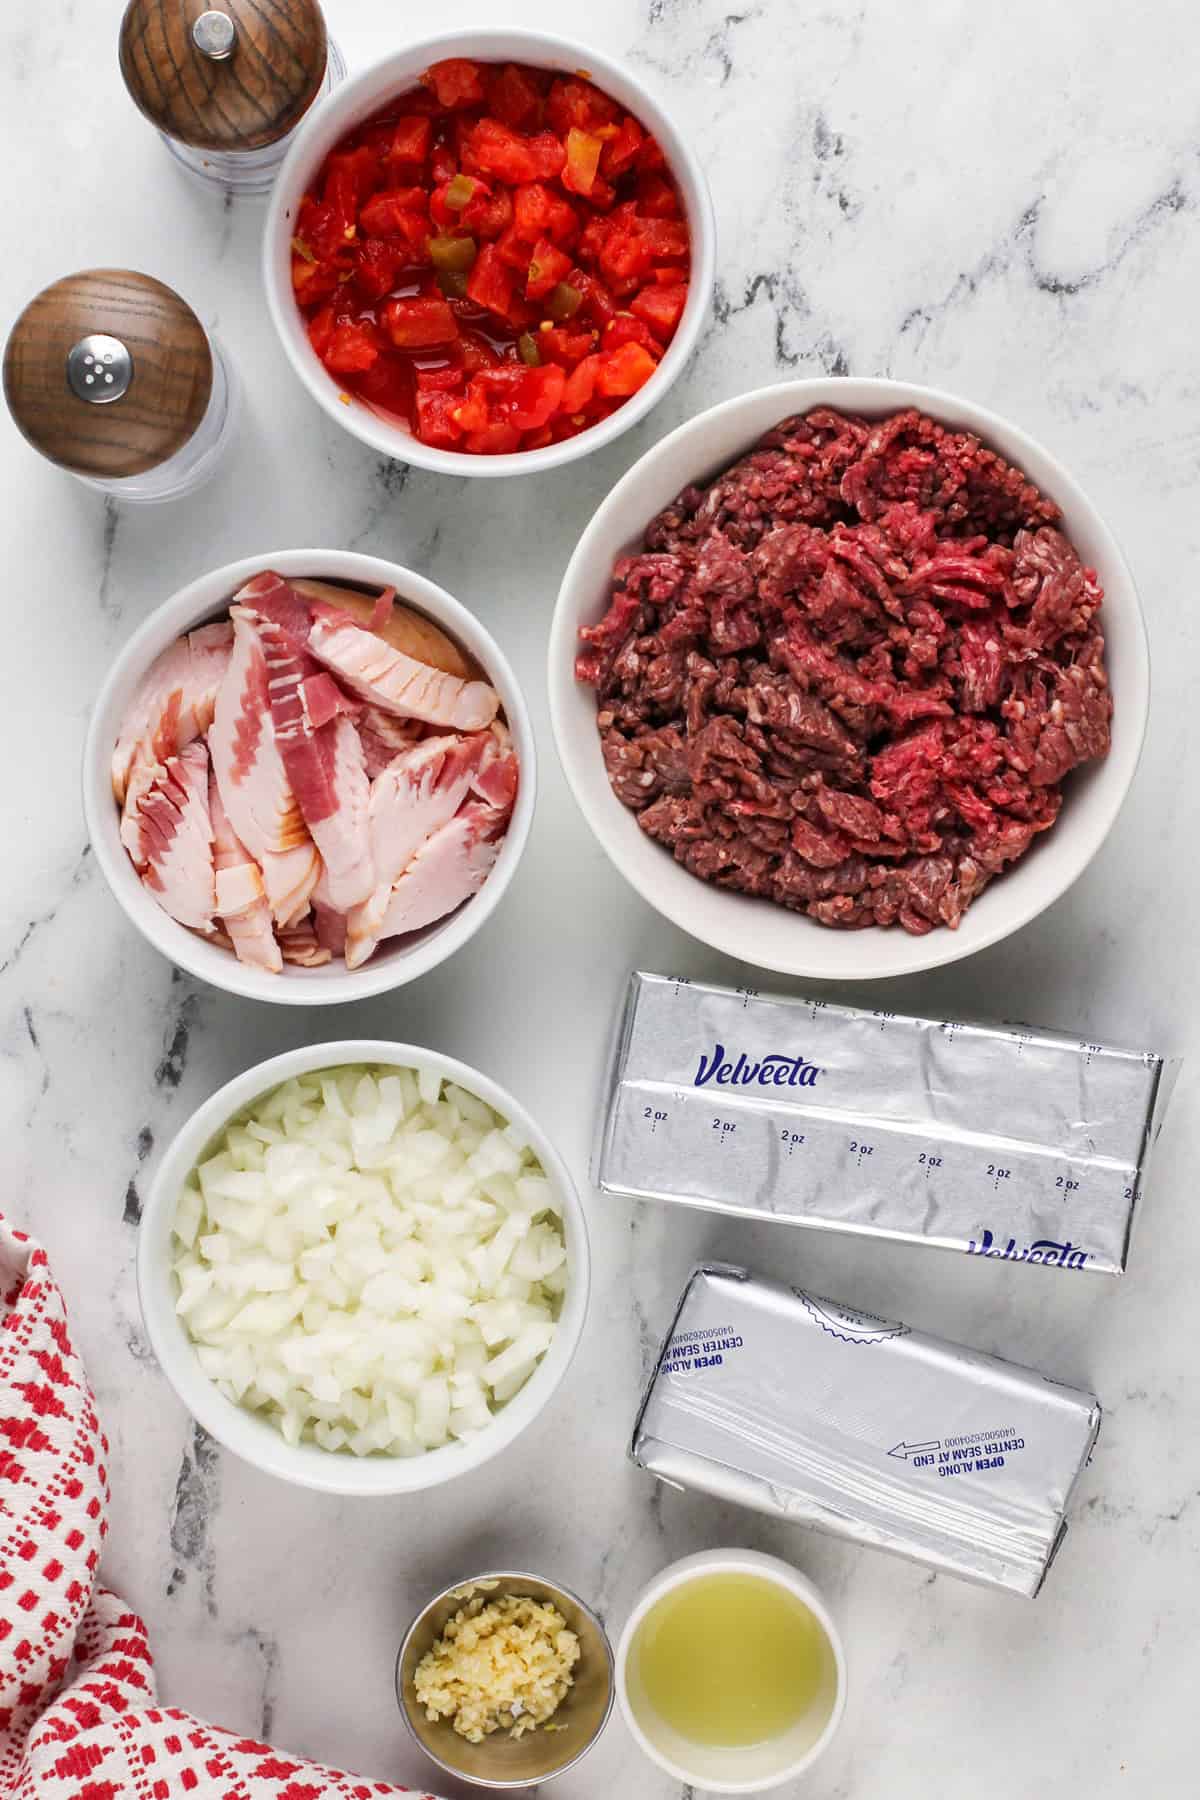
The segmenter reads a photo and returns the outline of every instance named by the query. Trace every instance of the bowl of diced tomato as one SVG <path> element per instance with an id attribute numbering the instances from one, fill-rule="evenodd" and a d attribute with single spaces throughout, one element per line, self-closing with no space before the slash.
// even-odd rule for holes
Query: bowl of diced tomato
<path id="1" fill-rule="evenodd" d="M 711 200 L 701 167 L 660 105 L 628 72 L 589 49 L 538 33 L 510 30 L 448 34 L 393 53 L 336 89 L 302 125 L 276 182 L 266 226 L 263 271 L 271 316 L 288 359 L 308 391 L 339 424 L 381 453 L 423 467 L 463 475 L 523 474 L 558 465 L 599 447 L 639 420 L 675 380 L 696 343 L 713 287 L 715 236 Z"/>

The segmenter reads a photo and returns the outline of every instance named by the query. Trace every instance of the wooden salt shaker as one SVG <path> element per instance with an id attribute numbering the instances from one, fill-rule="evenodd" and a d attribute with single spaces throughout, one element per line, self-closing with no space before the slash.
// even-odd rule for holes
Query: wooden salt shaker
<path id="1" fill-rule="evenodd" d="M 345 77 L 345 65 L 336 46 L 329 40 L 318 0 L 150 0 L 129 0 L 120 30 L 120 67 L 129 93 L 141 112 L 157 127 L 168 149 L 190 172 L 213 184 L 242 195 L 268 192 L 296 128 L 315 102 Z"/>
<path id="2" fill-rule="evenodd" d="M 129 270 L 93 269 L 66 276 L 40 293 L 27 305 L 11 330 L 3 357 L 3 391 L 16 425 L 37 451 L 86 483 L 120 499 L 143 501 L 170 499 L 192 491 L 212 473 L 232 432 L 235 395 L 232 376 L 221 351 L 189 306 L 173 290 L 148 275 Z"/>

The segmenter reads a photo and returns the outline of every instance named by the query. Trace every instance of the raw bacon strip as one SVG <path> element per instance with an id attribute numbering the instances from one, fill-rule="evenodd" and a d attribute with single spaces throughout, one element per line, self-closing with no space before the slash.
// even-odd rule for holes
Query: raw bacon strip
<path id="1" fill-rule="evenodd" d="M 329 674 L 323 672 L 305 677 L 297 686 L 304 721 L 308 728 L 315 730 L 327 724 L 340 715 L 354 717 L 363 711 L 362 703 L 349 698 Z"/>
<path id="2" fill-rule="evenodd" d="M 339 625 L 355 624 L 380 636 L 394 649 L 466 680 L 477 673 L 452 638 L 423 614 L 407 606 L 395 604 L 393 589 L 372 598 L 355 590 L 316 580 L 297 578 L 289 582 L 292 592 L 310 605 L 312 616 Z"/>
<path id="3" fill-rule="evenodd" d="M 490 724 L 500 707 L 497 693 L 486 681 L 466 681 L 397 651 L 376 634 L 355 625 L 317 616 L 308 635 L 308 649 L 352 691 L 385 711 L 464 731 L 478 730 Z"/>
<path id="4" fill-rule="evenodd" d="M 311 607 L 282 576 L 271 570 L 266 570 L 248 580 L 233 597 L 232 607 L 243 605 L 270 618 L 302 644 L 306 638 L 311 618 Z"/>
<path id="5" fill-rule="evenodd" d="M 453 911 L 481 888 L 498 856 L 502 840 L 505 816 L 481 801 L 472 801 L 425 842 L 394 887 L 379 933 L 380 939 L 417 931 Z"/>
<path id="6" fill-rule="evenodd" d="M 281 854 L 265 853 L 261 861 L 264 886 L 274 919 L 280 928 L 286 928 L 299 920 L 308 908 L 322 870 L 321 857 L 309 838 L 302 845 Z"/>
<path id="7" fill-rule="evenodd" d="M 203 933 L 211 932 L 216 904 L 211 822 L 208 803 L 209 755 L 203 742 L 195 742 L 157 768 L 156 778 L 140 796 L 123 824 L 123 835 L 143 881 L 164 911 L 183 925 Z"/>
<path id="8" fill-rule="evenodd" d="M 322 859 L 329 904 L 343 912 L 367 898 L 375 884 L 368 828 L 369 785 L 361 741 L 348 714 L 353 709 L 330 676 L 319 668 L 304 647 L 310 609 L 279 577 L 264 573 L 245 586 L 235 598 L 232 613 L 239 630 L 243 620 L 253 623 L 265 660 L 271 728 L 288 781 Z"/>
<path id="9" fill-rule="evenodd" d="M 148 741 L 143 741 L 136 750 L 126 783 L 119 832 L 122 843 L 137 866 L 144 861 L 142 849 L 141 803 L 165 777 L 163 761 L 157 757 Z"/>
<path id="10" fill-rule="evenodd" d="M 490 732 L 461 737 L 453 734 L 427 738 L 396 758 L 372 786 L 370 813 L 371 840 L 378 873 L 390 888 L 427 837 L 452 818 L 466 798 L 492 742 Z"/>
<path id="11" fill-rule="evenodd" d="M 345 958 L 347 935 L 347 916 L 338 910 L 322 905 L 314 895 L 313 912 L 316 935 L 321 946 L 333 956 Z"/>
<path id="12" fill-rule="evenodd" d="M 471 781 L 471 792 L 507 819 L 515 803 L 519 776 L 518 759 L 512 745 L 511 733 L 502 721 L 493 721 L 483 752 Z"/>
<path id="13" fill-rule="evenodd" d="M 324 869 L 312 896 L 313 924 L 318 942 L 334 956 L 344 957 L 347 929 L 347 915 L 332 902 L 327 874 Z"/>
<path id="14" fill-rule="evenodd" d="M 271 910 L 265 894 L 261 871 L 237 838 L 226 814 L 215 777 L 209 776 L 209 803 L 214 845 L 216 910 L 240 962 L 276 973 L 282 969 L 282 956 L 273 931 Z"/>
<path id="15" fill-rule="evenodd" d="M 494 741 L 490 732 L 481 732 L 465 738 L 454 735 L 430 737 L 397 756 L 372 784 L 370 795 L 370 839 L 377 886 L 367 899 L 353 909 L 348 916 L 345 955 L 348 968 L 359 967 L 375 949 L 394 886 L 426 839 L 454 817 L 478 775 L 485 754 L 491 754 Z"/>
<path id="16" fill-rule="evenodd" d="M 331 952 L 319 940 L 312 913 L 307 913 L 303 918 L 279 933 L 283 961 L 288 963 L 310 968 L 322 966 L 331 960 Z"/>
<path id="17" fill-rule="evenodd" d="M 171 645 L 152 663 L 132 696 L 112 758 L 112 786 L 118 805 L 122 804 L 139 748 L 153 761 L 161 764 L 207 731 L 212 720 L 217 692 L 228 667 L 233 639 L 232 627 L 225 621 L 199 628 Z"/>
<path id="18" fill-rule="evenodd" d="M 373 605 L 369 628 L 377 634 L 384 631 L 392 617 L 396 595 L 396 590 L 392 587 L 387 587 L 381 591 Z"/>
<path id="19" fill-rule="evenodd" d="M 297 795 L 322 859 L 325 886 L 331 907 L 344 913 L 367 897 L 375 882 L 368 829 L 369 785 L 361 742 L 352 722 L 344 715 L 315 733 L 308 733 L 282 746 L 289 770 L 297 781 Z"/>
<path id="20" fill-rule="evenodd" d="M 210 742 L 217 779 L 230 823 L 253 857 L 260 862 L 265 854 L 281 855 L 303 845 L 309 836 L 288 779 L 272 728 L 268 668 L 260 638 L 251 618 L 243 612 L 235 615 L 233 658 L 217 696 Z"/>
<path id="21" fill-rule="evenodd" d="M 410 719 L 402 719 L 384 712 L 375 706 L 364 705 L 356 722 L 363 748 L 368 778 L 373 781 L 391 764 L 398 754 L 407 750 L 420 739 L 425 728 L 421 721 Z"/>
<path id="22" fill-rule="evenodd" d="M 249 617 L 234 615 L 233 657 L 218 691 L 208 742 L 224 808 L 234 832 L 262 870 L 266 894 L 276 921 L 283 926 L 303 914 L 320 872 L 320 860 L 292 791 L 272 726 L 267 663 L 257 630 Z"/>

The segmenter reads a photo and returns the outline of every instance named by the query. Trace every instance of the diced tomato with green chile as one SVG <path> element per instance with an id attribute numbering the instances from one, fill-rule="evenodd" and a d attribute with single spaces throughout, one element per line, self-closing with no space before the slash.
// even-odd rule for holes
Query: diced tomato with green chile
<path id="1" fill-rule="evenodd" d="M 542 299 L 555 287 L 566 279 L 572 266 L 572 258 L 544 237 L 535 243 L 531 257 L 527 252 L 527 274 L 525 288 L 526 298 L 530 300 Z"/>
<path id="2" fill-rule="evenodd" d="M 453 416 L 461 403 L 456 393 L 422 388 L 419 384 L 415 397 L 415 425 L 422 441 L 435 447 L 457 450 L 463 435 Z"/>
<path id="3" fill-rule="evenodd" d="M 479 192 L 458 216 L 461 229 L 468 234 L 487 239 L 498 239 L 511 225 L 514 215 L 514 203 L 510 190 L 500 187 L 493 193 Z"/>
<path id="4" fill-rule="evenodd" d="M 519 236 L 531 243 L 543 235 L 560 246 L 571 243 L 578 235 L 580 227 L 579 215 L 566 198 L 544 183 L 535 182 L 518 187 L 514 196 L 514 226 Z"/>
<path id="5" fill-rule="evenodd" d="M 523 136 L 497 121 L 484 118 L 475 127 L 470 138 L 470 148 L 475 164 L 487 177 L 511 186 L 537 179 L 537 164 Z"/>
<path id="6" fill-rule="evenodd" d="M 625 115 L 611 137 L 606 138 L 601 156 L 600 167 L 602 173 L 608 180 L 614 180 L 633 164 L 644 138 L 644 134 L 637 122 L 629 115 Z"/>
<path id="7" fill-rule="evenodd" d="M 467 59 L 450 58 L 432 65 L 423 78 L 426 85 L 432 89 L 441 107 L 451 109 L 476 105 L 485 99 L 482 68 L 479 64 Z"/>
<path id="8" fill-rule="evenodd" d="M 387 239 L 367 237 L 354 261 L 353 284 L 355 292 L 368 302 L 381 300 L 391 292 L 406 262 L 404 246 L 392 237 Z"/>
<path id="9" fill-rule="evenodd" d="M 383 308 L 380 322 L 394 346 L 399 349 L 422 350 L 454 344 L 458 337 L 458 324 L 448 302 L 439 296 L 392 298 Z"/>
<path id="10" fill-rule="evenodd" d="M 522 277 L 522 287 L 526 278 L 532 257 L 532 248 L 527 240 L 522 238 L 517 232 L 514 226 L 510 225 L 496 241 L 495 248 L 497 256 L 502 263 Z"/>
<path id="11" fill-rule="evenodd" d="M 586 79 L 518 65 L 450 58 L 430 68 L 420 82 L 346 135 L 326 159 L 298 209 L 293 246 L 293 285 L 313 349 L 346 396 L 403 421 L 424 444 L 472 454 L 506 454 L 563 441 L 610 415 L 652 376 L 683 315 L 688 295 L 690 240 L 680 195 L 656 139 L 614 99 Z"/>
<path id="12" fill-rule="evenodd" d="M 468 278 L 466 289 L 467 297 L 480 307 L 503 320 L 509 318 L 513 308 L 516 289 L 513 270 L 504 259 L 499 245 L 486 245 L 479 254 Z"/>
<path id="13" fill-rule="evenodd" d="M 378 156 L 368 146 L 360 146 L 355 149 L 333 153 L 326 161 L 322 197 L 347 231 L 353 231 L 361 202 L 382 183 Z"/>
<path id="14" fill-rule="evenodd" d="M 564 138 L 571 128 L 594 131 L 598 128 L 617 123 L 621 110 L 617 102 L 582 77 L 559 78 L 551 81 L 547 101 L 547 120 L 552 129 Z"/>
<path id="15" fill-rule="evenodd" d="M 636 186 L 635 195 L 638 214 L 643 217 L 678 217 L 680 212 L 679 197 L 673 183 L 666 177 L 658 173 L 649 173 L 639 176 Z"/>
<path id="16" fill-rule="evenodd" d="M 582 413 L 592 400 L 595 393 L 597 373 L 602 359 L 596 354 L 588 354 L 578 363 L 568 378 L 563 397 L 564 410 L 570 414 Z"/>
<path id="17" fill-rule="evenodd" d="M 487 83 L 489 113 L 516 131 L 537 131 L 544 113 L 544 95 L 540 84 L 532 77 L 530 72 L 510 63 L 491 70 Z"/>
<path id="18" fill-rule="evenodd" d="M 299 248 L 292 258 L 292 275 L 293 289 L 298 302 L 306 312 L 320 305 L 338 290 L 345 277 L 334 262 L 320 262 L 310 252 L 302 254 Z"/>
<path id="19" fill-rule="evenodd" d="M 429 157 L 433 139 L 432 119 L 427 115 L 409 115 L 398 118 L 391 133 L 384 159 L 389 168 L 424 165 Z"/>
<path id="20" fill-rule="evenodd" d="M 335 325 L 324 359 L 327 367 L 336 372 L 350 374 L 363 373 L 374 367 L 382 348 L 379 332 L 365 321 L 351 321 Z"/>
<path id="21" fill-rule="evenodd" d="M 429 196 L 424 188 L 416 187 L 386 188 L 375 194 L 360 210 L 358 222 L 365 235 L 386 236 L 398 232 L 397 220 L 414 214 L 427 219 L 429 206 Z"/>
<path id="22" fill-rule="evenodd" d="M 630 312 L 649 326 L 661 343 L 668 342 L 679 324 L 687 299 L 687 286 L 685 282 L 672 282 L 668 284 L 653 284 L 646 287 L 631 301 Z"/>
<path id="23" fill-rule="evenodd" d="M 647 324 L 630 312 L 619 312 L 609 323 L 603 333 L 602 346 L 605 351 L 615 350 L 628 343 L 638 343 L 656 359 L 661 356 L 661 346 Z"/>
<path id="24" fill-rule="evenodd" d="M 570 371 L 599 348 L 599 333 L 593 329 L 574 330 L 568 325 L 540 329 L 537 340 L 543 361 L 557 362 Z"/>
<path id="25" fill-rule="evenodd" d="M 441 230 L 449 231 L 460 227 L 463 212 L 477 199 L 489 197 L 492 190 L 482 179 L 462 173 L 455 168 L 431 190 L 429 197 L 429 213 L 434 224 Z"/>

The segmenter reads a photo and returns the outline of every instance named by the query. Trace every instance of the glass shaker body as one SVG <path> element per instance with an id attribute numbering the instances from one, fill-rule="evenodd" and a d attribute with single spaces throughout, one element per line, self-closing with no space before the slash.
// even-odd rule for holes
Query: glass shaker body
<path id="1" fill-rule="evenodd" d="M 224 151 L 204 149 L 185 144 L 161 130 L 159 135 L 173 157 L 193 178 L 238 196 L 254 197 L 268 195 L 299 125 L 272 144 L 253 149 Z M 339 47 L 329 39 L 326 74 L 313 105 L 317 104 L 346 78 L 347 67 Z"/>
<path id="2" fill-rule="evenodd" d="M 214 0 L 205 11 L 200 0 L 128 0 L 120 29 L 119 54 L 121 73 L 132 101 L 157 130 L 171 156 L 194 178 L 233 196 L 267 194 L 299 126 L 319 101 L 345 78 L 346 66 L 338 46 L 330 40 L 318 0 Z"/>
<path id="3" fill-rule="evenodd" d="M 168 500 L 192 492 L 215 471 L 233 435 L 238 411 L 238 384 L 226 355 L 181 296 L 151 276 L 129 269 L 91 269 L 64 277 L 30 300 L 13 327 L 3 354 L 4 394 L 18 429 L 40 454 L 99 492 L 133 502 Z"/>
<path id="4" fill-rule="evenodd" d="M 212 361 L 212 384 L 208 406 L 193 434 L 179 450 L 149 471 L 122 477 L 101 477 L 72 471 L 84 484 L 123 502 L 140 503 L 168 501 L 184 497 L 202 487 L 213 476 L 235 438 L 240 416 L 240 391 L 235 370 L 217 339 L 209 333 L 208 338 Z"/>

